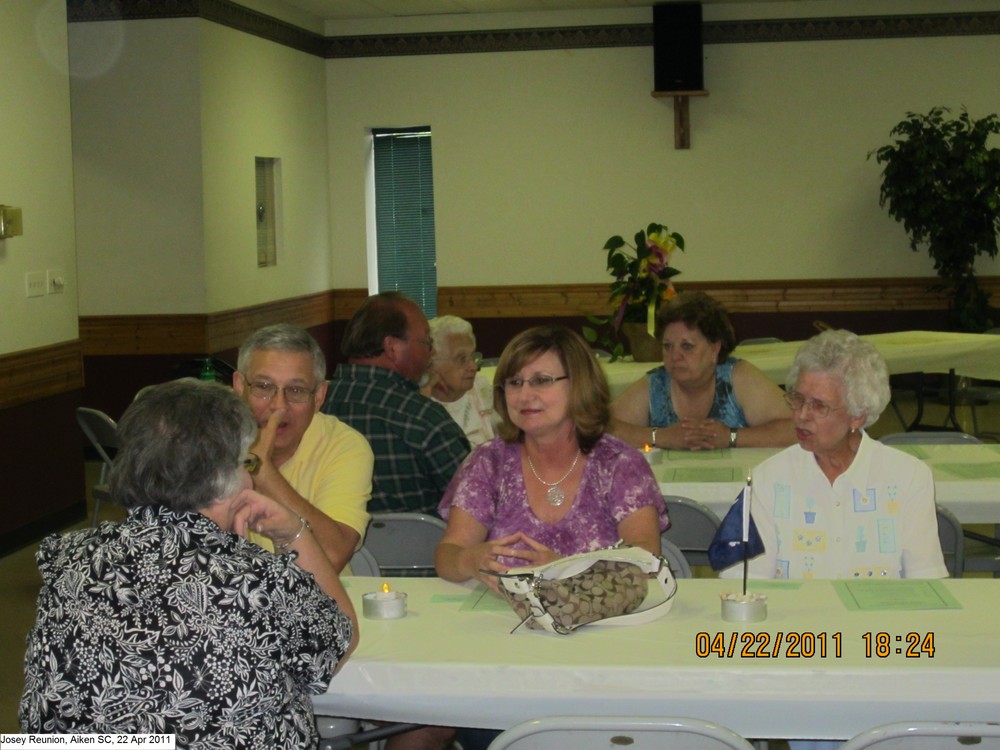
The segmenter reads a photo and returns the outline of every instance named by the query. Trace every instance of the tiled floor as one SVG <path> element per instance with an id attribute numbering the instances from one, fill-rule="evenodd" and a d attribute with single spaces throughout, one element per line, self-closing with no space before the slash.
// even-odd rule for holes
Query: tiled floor
<path id="1" fill-rule="evenodd" d="M 17 711 L 23 684 L 23 660 L 26 636 L 34 621 L 35 606 L 40 580 L 34 560 L 37 545 L 32 545 L 0 559 L 0 614 L 0 692 L 0 733 L 18 732 Z M 116 506 L 101 508 L 101 520 L 109 520 L 123 517 L 123 511 Z M 99 463 L 87 464 L 88 488 L 99 474 Z M 83 528 L 88 522 L 82 522 L 73 528 Z"/>
<path id="2" fill-rule="evenodd" d="M 0 558 L 0 610 L 3 614 L 0 620 L 0 725 L 0 733 L 18 732 L 17 709 L 23 684 L 23 661 L 25 637 L 33 622 L 35 601 L 40 583 L 34 561 L 35 545 Z M 898 418 L 890 407 L 870 430 L 873 437 L 903 430 Z M 979 425 L 981 430 L 1000 430 L 1000 407 L 979 408 Z M 945 412 L 941 405 L 930 405 L 923 421 L 927 424 L 942 424 Z M 118 507 L 102 508 L 102 519 L 121 518 L 122 512 Z M 903 402 L 902 407 L 905 419 L 911 420 L 916 412 L 912 403 Z M 960 408 L 958 416 L 962 424 L 971 429 L 968 408 Z M 87 464 L 88 483 L 95 479 L 99 470 L 99 464 Z M 984 533 L 993 533 L 989 527 L 971 527 Z"/>

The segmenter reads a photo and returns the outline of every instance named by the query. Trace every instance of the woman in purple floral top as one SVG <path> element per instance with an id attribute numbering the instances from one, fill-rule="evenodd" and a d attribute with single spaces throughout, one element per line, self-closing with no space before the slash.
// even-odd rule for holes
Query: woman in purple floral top
<path id="1" fill-rule="evenodd" d="M 494 381 L 497 392 L 496 408 L 502 419 L 498 430 L 500 437 L 477 448 L 456 473 L 438 509 L 449 524 L 435 555 L 439 576 L 456 582 L 476 577 L 495 588 L 495 578 L 479 571 L 505 572 L 508 568 L 543 564 L 561 557 L 609 546 L 620 540 L 660 554 L 660 534 L 669 524 L 656 480 L 643 456 L 635 449 L 605 433 L 610 418 L 608 384 L 593 354 L 581 336 L 562 326 L 540 326 L 521 333 L 509 343 L 499 361 Z"/>

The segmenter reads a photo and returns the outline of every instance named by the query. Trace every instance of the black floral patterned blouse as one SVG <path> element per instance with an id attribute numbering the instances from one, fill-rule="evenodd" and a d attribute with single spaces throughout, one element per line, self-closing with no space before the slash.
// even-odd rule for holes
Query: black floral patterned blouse
<path id="1" fill-rule="evenodd" d="M 309 694 L 324 692 L 351 639 L 351 622 L 320 589 L 311 575 L 296 566 L 291 555 L 274 555 L 220 528 L 204 515 L 146 506 L 132 510 L 124 522 L 45 539 L 36 557 L 43 580 L 34 628 L 29 635 L 20 716 L 21 731 L 40 733 L 176 733 L 178 747 L 202 750 L 245 748 L 313 748 L 318 742 Z"/>

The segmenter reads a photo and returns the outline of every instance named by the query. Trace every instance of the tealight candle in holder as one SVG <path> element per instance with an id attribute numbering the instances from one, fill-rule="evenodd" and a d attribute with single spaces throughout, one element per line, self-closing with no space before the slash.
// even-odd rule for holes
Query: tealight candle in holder
<path id="1" fill-rule="evenodd" d="M 721 614 L 723 620 L 733 622 L 757 622 L 765 620 L 767 616 L 766 596 L 761 594 L 738 594 L 730 592 L 726 592 L 721 595 Z"/>
<path id="2" fill-rule="evenodd" d="M 388 583 L 383 583 L 381 591 L 367 593 L 363 594 L 363 614 L 365 618 L 380 620 L 398 619 L 406 616 L 406 602 L 407 596 L 404 592 L 392 591 Z"/>
<path id="3" fill-rule="evenodd" d="M 661 462 L 662 458 L 662 451 L 654 446 L 645 443 L 641 452 L 646 460 L 651 466 Z"/>

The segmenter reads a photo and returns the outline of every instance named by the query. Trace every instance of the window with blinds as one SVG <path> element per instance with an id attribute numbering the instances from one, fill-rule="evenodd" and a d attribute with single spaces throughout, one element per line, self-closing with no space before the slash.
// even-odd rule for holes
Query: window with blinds
<path id="1" fill-rule="evenodd" d="M 437 292 L 434 207 L 431 150 L 431 131 L 429 127 L 373 129 L 375 226 L 377 253 L 377 291 L 400 291 L 415 300 L 428 318 L 436 316 Z"/>

